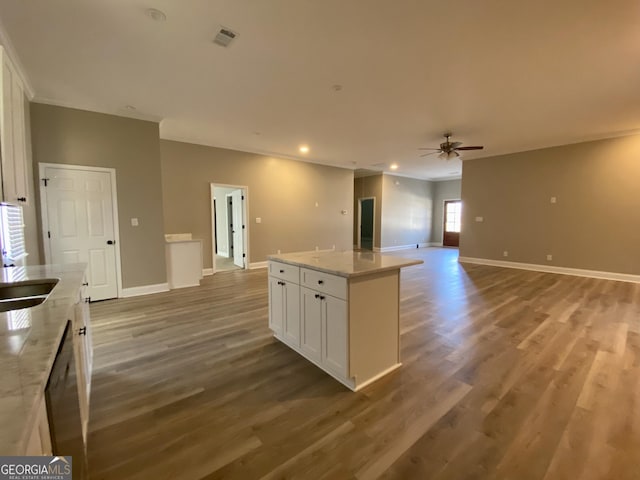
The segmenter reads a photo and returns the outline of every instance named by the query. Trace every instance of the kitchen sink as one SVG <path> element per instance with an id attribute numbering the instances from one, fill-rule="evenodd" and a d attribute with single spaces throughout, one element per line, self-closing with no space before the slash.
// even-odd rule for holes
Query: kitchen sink
<path id="1" fill-rule="evenodd" d="M 0 312 L 4 312 L 14 310 L 32 307 L 43 303 L 58 282 L 58 279 L 42 279 L 40 280 L 31 280 L 7 283 L 0 283 Z"/>

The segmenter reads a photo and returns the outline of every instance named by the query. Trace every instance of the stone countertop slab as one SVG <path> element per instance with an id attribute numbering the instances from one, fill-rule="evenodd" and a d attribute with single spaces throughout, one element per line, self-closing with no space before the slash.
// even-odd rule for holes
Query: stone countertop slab
<path id="1" fill-rule="evenodd" d="M 273 255 L 268 256 L 269 260 L 276 261 L 320 271 L 348 278 L 372 274 L 390 270 L 395 270 L 412 265 L 423 264 L 422 260 L 405 258 L 373 252 L 357 252 L 351 251 L 339 252 L 331 251 L 329 252 L 307 252 Z"/>
<path id="2" fill-rule="evenodd" d="M 44 303 L 30 308 L 0 313 L 0 423 L 1 427 L 0 442 L 0 455 L 23 455 L 51 370 L 67 321 L 72 319 L 74 314 L 74 305 L 78 302 L 86 268 L 86 264 L 73 264 L 71 265 L 50 265 L 4 268 L 0 268 L 0 282 L 7 283 L 26 280 L 59 279 L 58 283 L 51 292 Z"/>

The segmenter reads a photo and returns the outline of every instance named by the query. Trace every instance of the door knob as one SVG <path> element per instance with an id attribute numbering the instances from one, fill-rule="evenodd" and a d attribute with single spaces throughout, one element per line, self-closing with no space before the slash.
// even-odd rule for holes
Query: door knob
<path id="1" fill-rule="evenodd" d="M 109 245 L 114 245 L 116 242 L 113 240 L 108 240 L 107 243 Z"/>

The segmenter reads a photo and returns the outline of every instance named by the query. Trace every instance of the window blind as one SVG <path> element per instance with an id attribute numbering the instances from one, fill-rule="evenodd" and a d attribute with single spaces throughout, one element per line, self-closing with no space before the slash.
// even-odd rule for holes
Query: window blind
<path id="1" fill-rule="evenodd" d="M 24 224 L 22 207 L 11 205 L 2 205 L 0 208 L 0 217 L 2 232 L 2 239 L 3 257 L 13 263 L 22 259 L 27 256 L 24 234 Z"/>

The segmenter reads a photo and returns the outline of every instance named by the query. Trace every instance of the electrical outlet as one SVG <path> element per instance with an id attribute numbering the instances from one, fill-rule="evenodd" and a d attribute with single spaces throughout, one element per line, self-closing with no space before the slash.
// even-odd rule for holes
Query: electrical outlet
<path id="1" fill-rule="evenodd" d="M 131 226 L 137 227 L 138 225 L 139 227 L 139 223 L 138 218 L 131 218 Z"/>
<path id="2" fill-rule="evenodd" d="M 508 257 L 508 251 L 503 251 L 503 257 Z"/>
<path id="3" fill-rule="evenodd" d="M 476 216 L 475 219 L 476 222 L 483 222 L 483 220 L 484 220 L 482 216 Z"/>
<path id="4" fill-rule="evenodd" d="M 551 254 L 547 254 L 546 257 L 547 261 L 551 261 L 553 260 L 553 256 Z"/>
<path id="5" fill-rule="evenodd" d="M 557 203 L 557 197 L 553 196 L 551 197 L 550 198 L 550 203 L 554 204 Z"/>
<path id="6" fill-rule="evenodd" d="M 260 224 L 262 222 L 261 217 L 256 217 L 255 222 L 256 224 Z"/>

